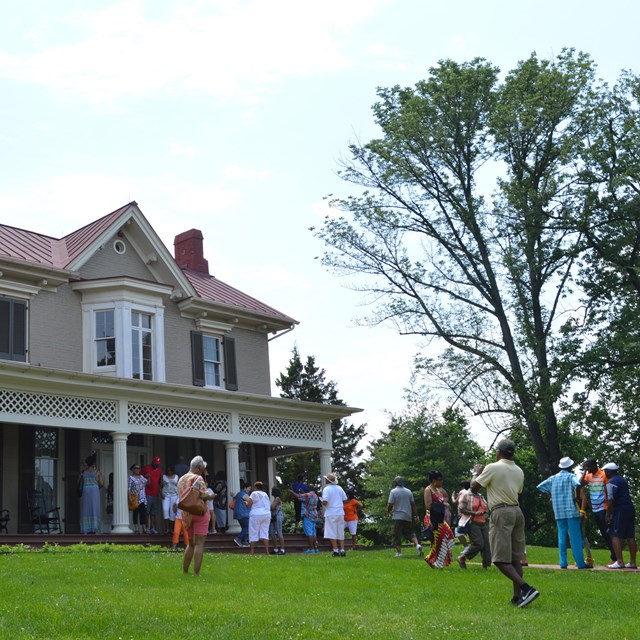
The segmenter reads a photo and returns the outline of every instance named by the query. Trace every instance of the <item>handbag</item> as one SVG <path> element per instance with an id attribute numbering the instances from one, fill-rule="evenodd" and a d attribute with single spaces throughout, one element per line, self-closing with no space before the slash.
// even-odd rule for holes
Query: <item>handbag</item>
<path id="1" fill-rule="evenodd" d="M 234 510 L 235 508 L 235 498 L 230 502 L 229 506 L 230 510 Z"/>
<path id="2" fill-rule="evenodd" d="M 138 491 L 128 491 L 128 507 L 131 512 L 137 509 L 139 505 Z"/>
<path id="3" fill-rule="evenodd" d="M 178 502 L 178 508 L 191 514 L 200 516 L 205 514 L 207 510 L 205 503 L 200 496 L 200 491 L 193 486 L 197 478 L 193 480 L 192 484 Z"/>

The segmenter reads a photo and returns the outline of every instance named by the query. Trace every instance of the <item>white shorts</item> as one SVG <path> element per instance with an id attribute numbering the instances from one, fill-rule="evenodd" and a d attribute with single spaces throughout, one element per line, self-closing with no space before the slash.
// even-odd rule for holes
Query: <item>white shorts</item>
<path id="1" fill-rule="evenodd" d="M 252 543 L 262 540 L 269 539 L 269 527 L 271 519 L 271 514 L 257 515 L 250 514 L 249 523 L 249 541 Z"/>
<path id="2" fill-rule="evenodd" d="M 178 500 L 178 495 L 172 496 L 167 496 L 162 499 L 163 519 L 174 521 L 175 519 L 175 513 L 173 507 L 174 504 L 177 504 Z"/>
<path id="3" fill-rule="evenodd" d="M 343 515 L 339 515 L 335 516 L 324 516 L 324 538 L 338 540 L 344 540 L 344 534 L 345 524 Z"/>
<path id="4" fill-rule="evenodd" d="M 349 529 L 348 530 L 351 536 L 355 536 L 357 532 L 357 530 L 358 520 L 354 520 L 350 521 L 345 521 L 345 529 Z"/>

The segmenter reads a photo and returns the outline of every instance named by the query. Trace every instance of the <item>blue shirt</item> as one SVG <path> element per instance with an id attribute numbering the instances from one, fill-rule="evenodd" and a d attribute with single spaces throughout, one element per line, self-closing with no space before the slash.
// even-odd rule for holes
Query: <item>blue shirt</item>
<path id="1" fill-rule="evenodd" d="M 536 487 L 542 492 L 551 495 L 552 504 L 554 513 L 556 519 L 579 518 L 580 514 L 575 499 L 575 489 L 580 486 L 578 478 L 571 472 L 563 469 L 559 473 L 549 477 Z"/>
<path id="2" fill-rule="evenodd" d="M 316 493 L 304 493 L 299 495 L 298 499 L 300 500 L 301 504 L 301 515 L 310 519 L 315 520 L 318 516 L 317 506 L 318 504 L 318 497 Z"/>
<path id="3" fill-rule="evenodd" d="M 239 521 L 241 517 L 242 518 L 248 518 L 250 514 L 250 509 L 243 500 L 243 496 L 248 494 L 243 488 L 235 495 L 235 503 L 233 511 L 233 518 Z"/>
<path id="4" fill-rule="evenodd" d="M 630 495 L 627 481 L 621 476 L 616 474 L 610 477 L 606 486 L 607 494 L 609 501 L 613 501 L 614 512 L 620 509 L 625 509 L 634 508 Z"/>

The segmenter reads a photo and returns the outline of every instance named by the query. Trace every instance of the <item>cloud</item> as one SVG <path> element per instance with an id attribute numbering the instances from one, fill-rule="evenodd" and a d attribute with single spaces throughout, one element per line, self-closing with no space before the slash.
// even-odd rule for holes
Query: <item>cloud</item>
<path id="1" fill-rule="evenodd" d="M 192 158 L 195 154 L 195 148 L 190 145 L 183 145 L 176 142 L 172 142 L 170 146 L 170 156 L 184 156 L 188 158 Z"/>
<path id="2" fill-rule="evenodd" d="M 347 3 L 331 0 L 318 4 L 301 3 L 293 0 L 280 0 L 276 3 L 260 0 L 172 3 L 161 17 L 154 17 L 155 3 L 131 0 L 112 4 L 99 11 L 73 13 L 33 27 L 32 50 L 29 54 L 0 51 L 0 76 L 82 95 L 91 102 L 117 104 L 119 99 L 141 97 L 157 92 L 206 94 L 225 100 L 237 100 L 250 104 L 260 100 L 265 93 L 288 77 L 331 72 L 349 67 L 348 47 L 350 30 L 367 20 L 385 0 L 351 0 Z M 56 42 L 56 31 L 63 22 L 65 41 Z"/>

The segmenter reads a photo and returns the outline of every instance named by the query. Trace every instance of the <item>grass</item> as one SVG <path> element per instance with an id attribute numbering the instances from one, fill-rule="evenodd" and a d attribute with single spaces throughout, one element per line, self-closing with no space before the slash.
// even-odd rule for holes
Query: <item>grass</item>
<path id="1" fill-rule="evenodd" d="M 528 568 L 525 577 L 543 593 L 529 608 L 515 609 L 506 603 L 511 596 L 510 583 L 493 568 L 485 572 L 473 564 L 464 572 L 455 565 L 442 571 L 432 570 L 409 549 L 401 559 L 394 558 L 392 550 L 349 552 L 346 559 L 332 558 L 328 554 L 249 557 L 231 554 L 205 554 L 201 578 L 181 574 L 182 554 L 101 547 L 70 551 L 59 548 L 37 553 L 7 553 L 0 555 L 0 639 L 129 639 L 169 637 L 257 640 L 318 639 L 324 640 L 418 638 L 493 639 L 503 631 L 512 639 L 545 640 L 600 629 L 606 619 L 606 636 L 620 640 L 640 638 L 637 622 L 637 604 L 640 600 L 640 573 L 559 571 Z M 529 547 L 529 563 L 557 563 L 557 550 Z M 606 552 L 596 552 L 597 564 L 606 563 Z"/>

